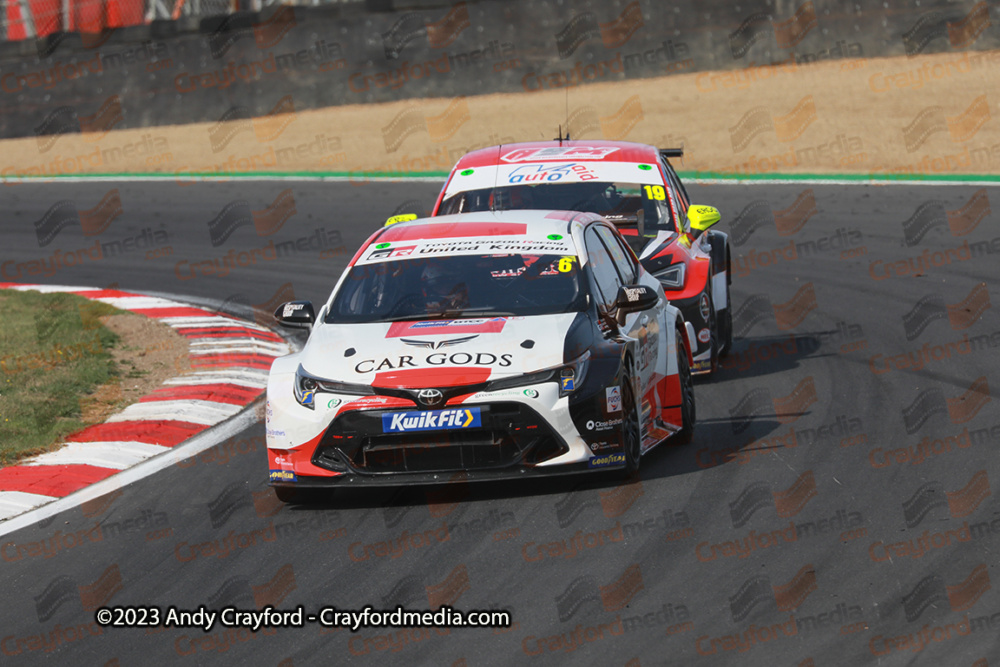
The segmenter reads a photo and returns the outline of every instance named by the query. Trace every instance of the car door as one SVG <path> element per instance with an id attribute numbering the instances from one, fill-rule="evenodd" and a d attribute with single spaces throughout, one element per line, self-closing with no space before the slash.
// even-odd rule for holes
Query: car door
<path id="1" fill-rule="evenodd" d="M 654 373 L 661 355 L 667 354 L 660 346 L 661 321 L 664 315 L 665 303 L 661 301 L 655 308 L 637 314 L 634 331 L 639 343 L 638 357 L 636 362 L 645 387 L 654 382 Z M 608 250 L 624 284 L 635 284 L 639 282 L 639 268 L 632 255 L 624 245 L 620 236 L 607 227 L 600 225 L 597 229 L 598 234 Z"/>
<path id="2" fill-rule="evenodd" d="M 594 224 L 585 233 L 588 257 L 597 287 L 600 309 L 612 315 L 616 313 L 615 302 L 619 288 L 623 285 L 635 284 L 638 276 L 638 268 L 611 229 L 602 224 Z M 635 381 L 635 394 L 642 408 L 640 412 L 644 433 L 648 433 L 652 425 L 650 421 L 654 411 L 647 394 L 654 385 L 654 373 L 660 352 L 659 321 L 662 317 L 665 305 L 662 299 L 653 309 L 628 314 L 623 325 L 618 328 L 620 335 L 633 340 L 635 355 L 633 370 Z"/>

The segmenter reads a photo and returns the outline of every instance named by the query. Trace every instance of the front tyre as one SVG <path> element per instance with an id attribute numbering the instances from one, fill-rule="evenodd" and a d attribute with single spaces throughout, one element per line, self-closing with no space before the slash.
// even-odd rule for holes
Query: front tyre
<path id="1" fill-rule="evenodd" d="M 715 314 L 716 324 L 712 327 L 713 336 L 717 342 L 719 358 L 726 357 L 732 348 L 733 336 L 732 314 L 733 310 L 730 291 L 731 275 L 730 256 L 726 234 L 709 231 L 709 237 L 711 248 L 713 271 L 713 276 L 722 272 L 726 273 L 725 288 L 725 307 L 721 309 Z"/>
<path id="2" fill-rule="evenodd" d="M 628 373 L 623 375 L 621 386 L 622 396 L 622 436 L 625 459 L 624 476 L 631 477 L 637 474 L 640 466 L 641 448 L 641 429 L 638 406 L 635 398 L 632 379 Z"/>
<path id="3" fill-rule="evenodd" d="M 679 329 L 676 334 L 677 344 L 676 343 L 679 384 L 681 396 L 682 428 L 674 435 L 674 442 L 678 444 L 687 444 L 692 440 L 696 419 L 696 411 L 693 380 L 688 359 L 687 344 L 682 333 Z"/>
<path id="4" fill-rule="evenodd" d="M 719 357 L 726 357 L 732 348 L 733 340 L 732 304 L 730 290 L 729 274 L 727 273 L 725 284 L 726 302 L 726 308 L 720 311 L 717 316 L 717 333 L 720 343 Z"/>

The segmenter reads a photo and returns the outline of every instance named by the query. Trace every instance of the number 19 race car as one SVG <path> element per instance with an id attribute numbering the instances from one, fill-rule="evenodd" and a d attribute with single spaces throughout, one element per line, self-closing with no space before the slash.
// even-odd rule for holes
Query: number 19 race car
<path id="1" fill-rule="evenodd" d="M 318 312 L 306 301 L 289 302 L 276 309 L 275 318 L 285 326 L 312 329 L 302 351 L 275 360 L 267 386 L 266 429 L 270 482 L 285 502 L 312 499 L 305 489 L 360 484 L 442 483 L 460 472 L 469 481 L 618 469 L 628 475 L 638 470 L 640 456 L 665 439 L 690 440 L 696 419 L 689 350 L 694 331 L 665 297 L 660 283 L 643 268 L 613 225 L 592 213 L 531 211 L 487 212 L 406 221 L 380 229 L 359 250 Z"/>
<path id="2" fill-rule="evenodd" d="M 668 158 L 682 156 L 682 149 L 658 149 L 642 144 L 606 141 L 558 141 L 497 145 L 472 152 L 458 160 L 439 196 L 432 214 L 440 215 L 493 210 L 524 209 L 552 209 L 595 212 L 614 224 L 639 256 L 644 267 L 659 280 L 672 304 L 678 307 L 697 332 L 693 369 L 695 373 L 711 373 L 732 345 L 732 315 L 729 295 L 731 279 L 728 235 L 709 228 L 721 219 L 717 209 L 691 204 L 686 191 Z"/>

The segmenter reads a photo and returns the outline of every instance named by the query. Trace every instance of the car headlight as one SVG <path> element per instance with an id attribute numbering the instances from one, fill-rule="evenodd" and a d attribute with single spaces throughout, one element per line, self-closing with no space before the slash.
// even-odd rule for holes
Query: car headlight
<path id="1" fill-rule="evenodd" d="M 491 392 L 528 385 L 538 384 L 551 381 L 556 377 L 556 369 L 548 369 L 528 374 L 519 375 L 489 382 L 486 387 L 486 391 Z"/>
<path id="2" fill-rule="evenodd" d="M 376 394 L 370 385 L 366 385 L 325 380 L 309 375 L 300 366 L 296 372 L 294 384 L 294 395 L 299 404 L 313 410 L 315 406 L 315 396 L 316 392 L 328 393 L 349 394 L 365 396 Z"/>
<path id="3" fill-rule="evenodd" d="M 683 287 L 685 278 L 685 264 L 681 263 L 675 263 L 666 269 L 654 274 L 661 284 L 666 289 L 678 289 Z"/>
<path id="4" fill-rule="evenodd" d="M 485 390 L 490 392 L 553 381 L 557 381 L 559 385 L 559 396 L 563 397 L 571 393 L 582 384 L 589 363 L 590 351 L 588 350 L 574 361 L 562 366 L 493 381 L 488 383 Z"/>

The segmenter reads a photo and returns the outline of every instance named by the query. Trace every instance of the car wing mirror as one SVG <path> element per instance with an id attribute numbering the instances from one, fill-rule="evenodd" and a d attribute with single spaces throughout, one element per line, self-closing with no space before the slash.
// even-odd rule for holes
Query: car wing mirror
<path id="1" fill-rule="evenodd" d="M 692 230 L 697 235 L 705 231 L 720 221 L 721 215 L 719 211 L 715 207 L 703 205 L 690 205 L 687 211 L 687 216 Z"/>
<path id="2" fill-rule="evenodd" d="M 655 290 L 645 285 L 635 285 L 620 286 L 616 300 L 618 326 L 624 325 L 626 314 L 647 310 L 655 306 L 659 300 L 659 295 Z"/>
<path id="3" fill-rule="evenodd" d="M 310 301 L 290 301 L 279 306 L 274 313 L 275 320 L 282 326 L 287 328 L 308 329 L 312 326 L 315 321 L 315 313 L 312 305 Z"/>
<path id="4" fill-rule="evenodd" d="M 384 224 L 384 228 L 400 222 L 404 222 L 414 220 L 418 218 L 418 215 L 410 213 L 406 214 L 396 215 L 389 217 Z"/>

